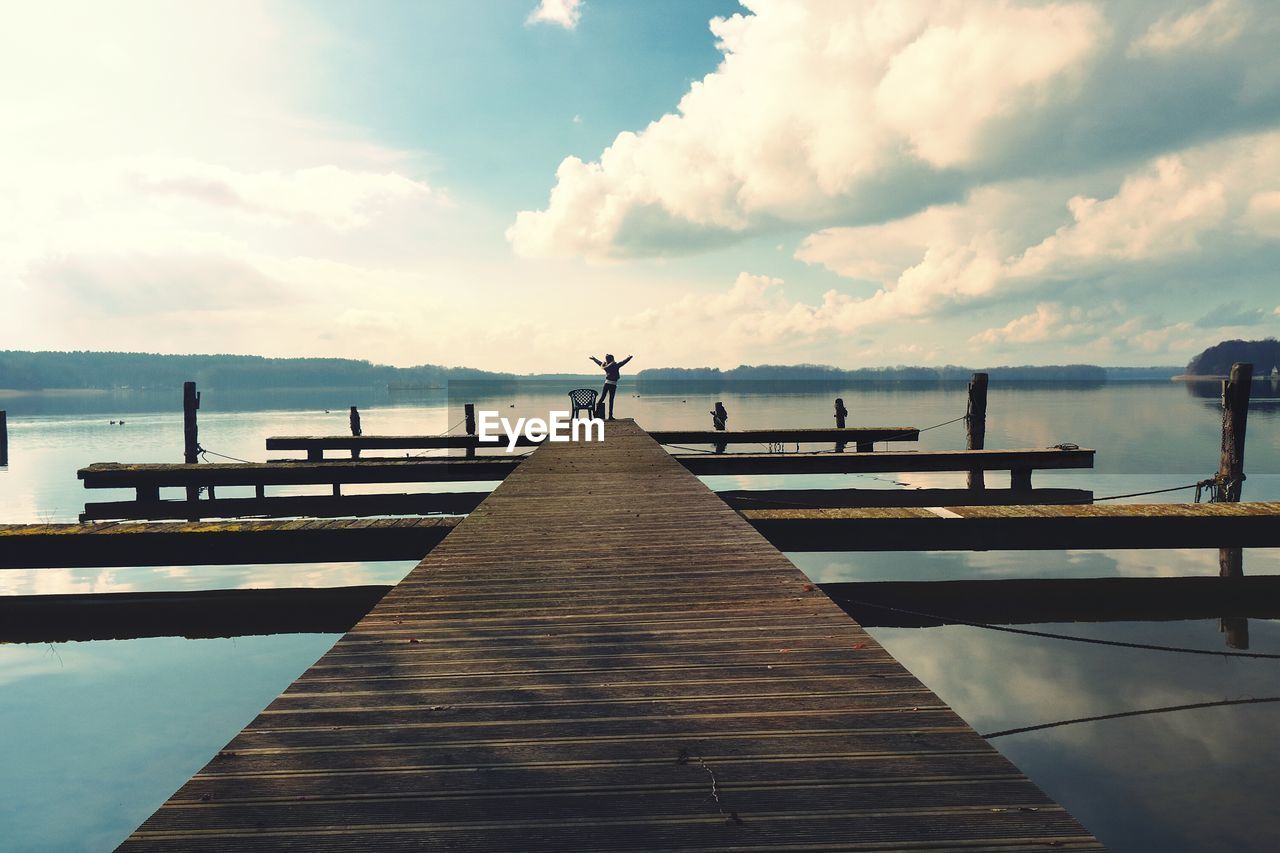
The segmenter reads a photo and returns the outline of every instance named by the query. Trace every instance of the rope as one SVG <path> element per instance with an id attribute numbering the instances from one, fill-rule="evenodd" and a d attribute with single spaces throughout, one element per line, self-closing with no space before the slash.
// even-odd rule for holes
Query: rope
<path id="1" fill-rule="evenodd" d="M 970 416 L 966 413 L 965 415 L 927 427 L 916 430 L 904 431 L 900 433 L 893 434 L 881 440 L 885 445 L 885 450 L 888 451 L 888 443 L 896 438 L 925 432 L 962 421 L 967 420 Z"/>
<path id="2" fill-rule="evenodd" d="M 246 464 L 256 464 L 250 461 L 230 456 L 206 449 L 203 446 L 197 445 L 196 452 L 203 457 L 209 455 L 216 456 L 225 459 Z"/>
<path id="3" fill-rule="evenodd" d="M 949 623 L 1026 636 L 1122 648 L 1235 658 L 1280 660 L 1280 654 L 1253 652 L 1229 652 L 1100 639 L 1037 631 L 941 616 L 914 610 L 852 599 L 840 599 L 853 604 L 911 615 L 942 623 Z"/>
<path id="4" fill-rule="evenodd" d="M 979 735 L 986 739 L 1041 730 L 1082 723 L 1189 710 L 1239 705 L 1271 703 L 1280 702 L 1280 696 L 1255 698 L 1226 700 L 1211 702 L 1194 703 L 1137 710 L 1064 720 L 1041 724 L 1008 729 Z"/>

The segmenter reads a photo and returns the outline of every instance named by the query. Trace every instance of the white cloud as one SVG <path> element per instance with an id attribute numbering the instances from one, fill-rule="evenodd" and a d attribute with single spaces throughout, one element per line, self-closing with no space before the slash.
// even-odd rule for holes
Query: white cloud
<path id="1" fill-rule="evenodd" d="M 570 30 L 575 29 L 581 18 L 583 4 L 582 0 L 539 0 L 538 6 L 530 13 L 526 22 L 530 24 L 541 23 L 547 23 L 557 25 Z"/>
<path id="2" fill-rule="evenodd" d="M 595 163 L 568 156 L 560 165 L 547 209 L 521 212 L 507 234 L 519 255 L 606 258 L 680 251 L 682 240 L 694 246 L 774 220 L 811 221 L 852 209 L 888 184 L 894 194 L 951 168 L 976 166 L 985 160 L 983 140 L 1000 122 L 1033 115 L 1047 102 L 1070 94 L 1075 71 L 1105 37 L 1106 26 L 1096 9 L 1086 3 L 1055 3 L 1037 7 L 896 0 L 855 6 L 841 0 L 779 3 L 774 0 L 745 0 L 753 13 L 710 22 L 725 57 L 719 69 L 691 87 L 677 108 L 638 133 L 622 132 Z"/>
<path id="3" fill-rule="evenodd" d="M 1054 198 L 1055 185 L 1036 183 L 1011 184 L 977 190 L 962 204 L 938 206 L 883 225 L 828 229 L 809 236 L 797 251 L 798 259 L 822 265 L 843 276 L 877 281 L 881 288 L 865 300 L 851 300 L 849 309 L 871 323 L 947 312 L 957 305 L 1044 290 L 1059 282 L 1104 277 L 1127 283 L 1144 279 L 1143 271 L 1191 255 L 1201 260 L 1216 251 L 1226 265 L 1241 247 L 1264 245 L 1274 239 L 1269 230 L 1272 195 L 1280 185 L 1280 131 L 1214 143 L 1156 159 L 1126 176 L 1112 196 Z M 1065 224 L 1045 227 L 1047 210 L 1068 214 Z M 1146 287 L 1165 287 L 1159 275 L 1150 278 Z M 1025 327 L 1007 329 L 1006 337 Z"/>
<path id="4" fill-rule="evenodd" d="M 716 70 L 693 84 L 674 110 L 637 131 L 621 132 L 596 160 L 563 159 L 544 209 L 520 211 L 506 234 L 517 254 L 528 257 L 580 257 L 595 260 L 677 255 L 717 247 L 769 230 L 886 223 L 1001 181 L 1089 182 L 1145 159 L 1276 124 L 1280 117 L 1280 64 L 1273 59 L 1276 30 L 1242 0 L 1219 0 L 1197 7 L 1131 7 L 1067 1 L 1030 4 L 911 0 L 743 0 L 749 12 L 710 22 L 724 58 Z"/>
<path id="5" fill-rule="evenodd" d="M 1240 0 L 1212 0 L 1212 2 L 1181 15 L 1170 14 L 1157 21 L 1132 44 L 1129 50 L 1131 57 L 1146 54 L 1166 54 L 1180 49 L 1193 48 L 1201 50 L 1217 48 L 1229 43 L 1238 37 L 1248 23 L 1249 11 Z"/>
<path id="6" fill-rule="evenodd" d="M 277 223 L 291 222 L 316 223 L 343 230 L 366 225 L 379 210 L 400 201 L 413 201 L 439 198 L 426 184 L 393 172 L 383 173 L 347 170 L 331 164 L 291 170 L 247 173 L 216 165 L 186 160 L 150 160 L 125 166 L 130 182 L 144 195 L 179 198 L 256 215 Z"/>

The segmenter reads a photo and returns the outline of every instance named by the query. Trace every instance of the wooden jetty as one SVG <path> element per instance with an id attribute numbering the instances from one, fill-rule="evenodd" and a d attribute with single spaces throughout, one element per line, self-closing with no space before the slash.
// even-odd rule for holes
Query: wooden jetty
<path id="1" fill-rule="evenodd" d="M 330 562 L 419 559 L 439 543 L 459 522 L 453 517 L 340 520 L 244 520 L 211 522 L 0 525 L 0 569 L 270 563 Z"/>
<path id="2" fill-rule="evenodd" d="M 951 849 L 1101 849 L 1097 841 L 921 684 L 747 524 L 632 422 L 616 421 L 601 444 L 545 444 L 523 463 L 402 582 L 120 846 L 127 851 L 430 849 L 552 851 Z"/>
<path id="3" fill-rule="evenodd" d="M 777 548 L 786 551 L 1093 549 L 1261 547 L 1280 547 L 1280 502 L 1099 505 L 853 508 L 745 510 L 741 514 Z"/>

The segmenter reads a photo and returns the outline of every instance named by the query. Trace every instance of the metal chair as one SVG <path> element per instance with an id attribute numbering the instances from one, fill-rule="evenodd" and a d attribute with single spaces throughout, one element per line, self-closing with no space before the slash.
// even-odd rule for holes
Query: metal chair
<path id="1" fill-rule="evenodd" d="M 571 419 L 576 419 L 579 411 L 583 409 L 587 414 L 588 418 L 595 417 L 597 392 L 593 389 L 576 389 L 569 392 L 572 408 Z"/>

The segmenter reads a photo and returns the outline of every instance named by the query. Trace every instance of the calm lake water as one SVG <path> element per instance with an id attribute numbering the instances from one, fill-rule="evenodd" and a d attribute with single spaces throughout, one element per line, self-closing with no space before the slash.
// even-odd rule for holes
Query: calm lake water
<path id="1" fill-rule="evenodd" d="M 0 647 L 0 849 L 20 851 L 109 851 L 338 638 L 319 634 L 210 640 L 155 639 Z M 1273 850 L 1280 828 L 1273 795 L 1280 781 L 1270 750 L 1280 737 L 1280 703 L 1181 711 L 1078 724 L 996 738 L 991 742 L 1114 850 Z M 1149 708 L 1280 695 L 1280 661 L 1125 650 L 952 626 L 922 629 L 872 629 L 878 640 L 981 732 Z M 990 388 L 987 447 L 1043 447 L 1069 442 L 1098 450 L 1095 470 L 1036 473 L 1036 486 L 1087 488 L 1102 496 L 1186 485 L 1217 471 L 1220 417 L 1213 389 L 1173 384 L 1034 385 L 1008 383 Z M 181 461 L 181 394 L 120 394 L 0 396 L 0 407 L 9 411 L 10 467 L 0 470 L 0 522 L 73 522 L 85 500 L 128 498 L 129 493 L 81 489 L 75 469 L 96 461 Z M 346 433 L 348 405 L 360 405 L 365 434 L 436 433 L 456 424 L 464 398 L 514 417 L 562 408 L 569 383 L 477 386 L 396 396 L 379 389 L 302 390 L 251 394 L 205 389 L 200 418 L 200 443 L 210 451 L 245 460 L 266 460 L 266 436 Z M 621 387 L 617 412 L 651 428 L 709 428 L 713 402 L 724 401 L 732 428 L 831 425 L 832 399 L 844 397 L 852 425 L 929 427 L 965 413 L 964 384 L 760 385 L 711 386 L 692 383 Z M 961 552 L 794 554 L 791 559 L 815 581 L 1215 575 L 1216 550 L 1167 551 Z M 413 566 L 401 562 L 246 566 L 0 571 L 0 594 L 170 590 L 394 583 Z M 1247 439 L 1245 499 L 1280 499 L 1280 395 L 1270 383 L 1256 383 Z M 1073 635 L 1223 651 L 1217 620 L 1027 626 Z M 962 474 L 704 478 L 713 488 L 843 487 L 888 488 L 962 486 Z M 922 432 L 919 449 L 959 449 L 964 443 L 963 423 Z M 1280 654 L 1280 624 L 1250 620 L 1251 651 Z M 1280 574 L 1280 550 L 1248 550 L 1246 574 Z M 1191 489 L 1131 501 L 1190 501 Z"/>

